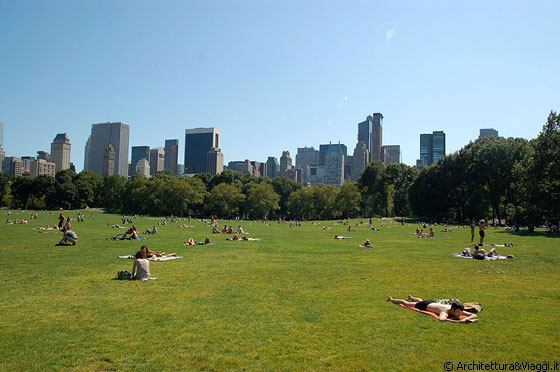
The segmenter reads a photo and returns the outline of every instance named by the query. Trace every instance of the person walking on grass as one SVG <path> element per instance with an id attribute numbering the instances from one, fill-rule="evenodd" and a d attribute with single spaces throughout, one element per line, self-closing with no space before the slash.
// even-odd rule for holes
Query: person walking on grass
<path id="1" fill-rule="evenodd" d="M 473 221 L 471 221 L 471 227 L 470 225 L 471 233 L 471 244 L 474 240 L 475 230 L 475 222 Z"/>

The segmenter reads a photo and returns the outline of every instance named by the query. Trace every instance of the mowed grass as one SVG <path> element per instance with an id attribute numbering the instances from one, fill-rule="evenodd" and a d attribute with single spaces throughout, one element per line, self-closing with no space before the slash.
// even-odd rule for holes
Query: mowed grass
<path id="1" fill-rule="evenodd" d="M 39 212 L 39 218 L 26 225 L 0 225 L 0 278 L 2 298 L 0 305 L 0 370 L 39 371 L 69 370 L 78 371 L 388 371 L 397 370 L 418 371 L 443 370 L 444 362 L 538 362 L 559 360 L 560 320 L 560 239 L 541 234 L 522 235 L 491 229 L 487 230 L 487 243 L 514 242 L 514 248 L 497 248 L 501 254 L 515 254 L 514 260 L 490 261 L 467 260 L 448 256 L 470 244 L 470 229 L 461 227 L 448 234 L 439 226 L 434 227 L 436 239 L 417 239 L 414 224 L 402 226 L 391 220 L 374 220 L 374 226 L 383 230 L 373 232 L 367 227 L 355 227 L 356 233 L 346 233 L 346 227 L 330 220 L 295 228 L 273 222 L 268 226 L 247 221 L 239 223 L 260 242 L 227 242 L 224 235 L 212 235 L 207 224 L 192 220 L 193 229 L 176 228 L 181 222 L 158 227 L 161 232 L 145 241 L 111 241 L 105 239 L 124 231 L 106 226 L 107 222 L 120 223 L 120 216 L 86 211 L 86 222 L 73 224 L 79 238 L 78 246 L 58 247 L 60 232 L 37 233 L 31 228 L 56 223 L 58 213 Z M 453 298 L 480 302 L 485 306 L 477 324 L 447 324 L 386 302 L 386 296 L 405 298 L 408 293 L 427 299 Z M 150 249 L 176 253 L 185 257 L 171 262 L 151 262 L 151 273 L 158 280 L 145 282 L 112 280 L 118 270 L 131 270 L 133 260 L 119 259 L 118 255 L 134 254 L 145 243 Z M 217 244 L 210 246 L 185 247 L 181 243 L 191 236 L 198 242 L 208 236 Z M 134 220 L 141 232 L 162 219 L 145 217 Z M 375 248 L 363 250 L 357 246 L 369 237 Z M 10 219 L 28 217 L 30 212 L 14 211 Z M 352 240 L 333 241 L 334 234 L 353 236 Z"/>

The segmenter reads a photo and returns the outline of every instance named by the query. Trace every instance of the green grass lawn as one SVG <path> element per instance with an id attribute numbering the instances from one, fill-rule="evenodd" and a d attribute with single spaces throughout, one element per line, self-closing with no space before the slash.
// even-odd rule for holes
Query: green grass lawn
<path id="1" fill-rule="evenodd" d="M 0 249 L 0 370 L 37 371 L 71 370 L 78 371 L 326 371 L 443 371 L 443 362 L 527 362 L 560 361 L 560 251 L 560 238 L 546 237 L 541 233 L 523 235 L 487 229 L 487 243 L 514 242 L 514 248 L 497 248 L 501 254 L 515 254 L 514 260 L 490 261 L 469 260 L 448 256 L 470 245 L 470 229 L 461 227 L 448 234 L 436 225 L 436 239 L 418 239 L 414 234 L 416 224 L 401 226 L 391 220 L 375 220 L 373 225 L 383 230 L 374 232 L 365 227 L 355 227 L 356 233 L 347 233 L 344 226 L 327 221 L 317 225 L 305 221 L 302 227 L 289 229 L 288 224 L 240 222 L 250 236 L 262 239 L 258 242 L 227 242 L 224 235 L 211 235 L 208 224 L 192 220 L 193 229 L 177 228 L 175 223 L 158 227 L 160 232 L 144 241 L 111 241 L 105 239 L 122 231 L 106 226 L 107 222 L 120 223 L 120 216 L 86 211 L 86 223 L 73 223 L 80 240 L 77 246 L 59 247 L 60 232 L 37 233 L 31 228 L 56 223 L 58 213 L 39 212 L 39 218 L 26 225 L 0 225 L 1 236 Z M 485 306 L 477 324 L 448 324 L 384 301 L 388 295 L 404 299 L 408 293 L 427 299 L 453 298 L 480 302 Z M 112 280 L 119 270 L 131 270 L 133 260 L 119 259 L 118 255 L 134 254 L 145 243 L 151 249 L 177 253 L 185 258 L 166 262 L 150 262 L 151 273 L 158 280 L 145 282 Z M 209 235 L 216 245 L 187 247 L 181 244 L 191 236 L 199 242 Z M 159 218 L 136 218 L 135 223 L 141 231 L 156 224 Z M 369 237 L 375 248 L 363 250 L 357 246 Z M 29 217 L 29 212 L 13 211 L 10 219 Z M 334 234 L 353 236 L 352 240 L 333 241 Z"/>

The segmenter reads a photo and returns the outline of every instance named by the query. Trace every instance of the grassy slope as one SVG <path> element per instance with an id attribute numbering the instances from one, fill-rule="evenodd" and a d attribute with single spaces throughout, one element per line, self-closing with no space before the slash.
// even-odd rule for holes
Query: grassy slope
<path id="1" fill-rule="evenodd" d="M 353 240 L 333 241 L 333 234 L 349 235 L 344 226 L 321 223 L 332 228 L 326 232 L 308 222 L 304 227 L 289 229 L 287 225 L 241 223 L 252 236 L 263 239 L 259 242 L 226 242 L 223 235 L 210 237 L 218 244 L 210 247 L 183 247 L 182 242 L 191 236 L 200 241 L 211 231 L 205 224 L 193 221 L 194 229 L 178 229 L 175 224 L 159 227 L 160 233 L 144 242 L 153 250 L 175 251 L 185 259 L 150 263 L 156 281 L 136 282 L 110 280 L 118 270 L 131 269 L 132 260 L 117 259 L 116 255 L 133 254 L 143 242 L 105 240 L 120 231 L 106 226 L 107 221 L 119 222 L 118 216 L 95 213 L 83 223 L 73 223 L 80 239 L 77 247 L 53 247 L 60 238 L 59 233 L 35 233 L 31 227 L 56 222 L 56 213 L 41 212 L 38 221 L 27 225 L 0 225 L 0 281 L 3 295 L 0 304 L 0 370 L 73 370 L 84 371 L 111 370 L 269 370 L 280 371 L 323 370 L 442 370 L 444 361 L 542 362 L 558 355 L 560 315 L 558 238 L 516 235 L 489 229 L 487 242 L 513 241 L 515 248 L 497 248 L 502 253 L 514 253 L 517 259 L 494 262 L 467 260 L 447 256 L 464 248 L 470 239 L 470 230 L 461 228 L 446 234 L 436 227 L 436 239 L 416 239 L 413 225 L 401 227 L 388 221 L 382 232 L 372 232 L 365 227 L 356 228 Z M 383 301 L 389 295 L 403 298 L 409 293 L 428 299 L 451 298 L 481 302 L 485 307 L 477 324 L 447 324 Z M 135 223 L 142 230 L 155 224 L 158 219 L 138 218 Z M 374 249 L 361 249 L 356 246 L 366 238 L 371 238 Z M 29 215 L 15 211 L 11 218 Z"/>

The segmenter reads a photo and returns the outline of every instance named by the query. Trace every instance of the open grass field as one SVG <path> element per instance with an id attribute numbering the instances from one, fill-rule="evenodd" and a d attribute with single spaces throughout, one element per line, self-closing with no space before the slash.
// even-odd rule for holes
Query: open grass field
<path id="1" fill-rule="evenodd" d="M 240 222 L 244 229 L 261 242 L 227 242 L 224 235 L 211 235 L 208 224 L 192 220 L 193 229 L 178 228 L 176 223 L 158 227 L 160 232 L 144 241 L 111 241 L 105 239 L 122 231 L 106 226 L 107 222 L 120 223 L 120 216 L 86 211 L 86 222 L 73 224 L 79 238 L 78 246 L 53 246 L 62 238 L 58 232 L 36 233 L 32 227 L 56 224 L 58 213 L 40 212 L 38 220 L 30 220 L 28 225 L 0 225 L 0 371 L 325 371 L 444 371 L 444 362 L 489 362 L 560 362 L 560 237 L 545 237 L 541 231 L 532 235 L 514 234 L 491 228 L 487 230 L 487 243 L 513 242 L 514 248 L 497 248 L 501 254 L 514 254 L 516 259 L 496 261 L 469 260 L 448 256 L 470 245 L 470 229 L 461 227 L 443 234 L 443 227 L 435 226 L 436 239 L 418 239 L 414 234 L 416 224 L 401 226 L 391 220 L 374 220 L 374 226 L 383 230 L 373 232 L 367 227 L 355 227 L 356 233 L 346 233 L 346 227 L 326 220 L 317 225 L 305 221 L 302 227 L 289 228 L 289 224 Z M 427 299 L 456 298 L 485 305 L 477 323 L 467 324 L 447 323 L 384 301 L 389 295 L 404 299 L 408 293 Z M 119 259 L 118 255 L 134 254 L 145 243 L 151 249 L 177 253 L 185 258 L 166 262 L 151 262 L 151 273 L 158 280 L 145 282 L 112 280 L 119 270 L 131 270 L 133 260 Z M 210 246 L 185 247 L 181 243 L 191 236 L 198 242 L 208 236 L 217 244 Z M 160 218 L 136 218 L 135 223 L 140 232 L 156 224 Z M 357 246 L 368 237 L 375 248 L 362 249 Z M 14 211 L 10 219 L 28 217 L 30 212 Z M 334 234 L 353 236 L 352 240 L 333 241 Z M 76 211 L 64 213 L 75 217 Z"/>

